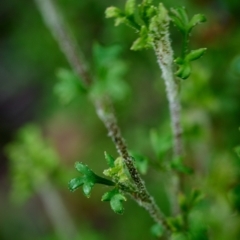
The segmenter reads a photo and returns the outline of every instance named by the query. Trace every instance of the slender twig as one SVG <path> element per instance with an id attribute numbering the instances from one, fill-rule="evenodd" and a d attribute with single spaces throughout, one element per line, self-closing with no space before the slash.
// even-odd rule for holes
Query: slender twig
<path id="1" fill-rule="evenodd" d="M 55 188 L 50 181 L 46 181 L 43 185 L 39 187 L 40 186 L 36 187 L 36 188 L 41 199 L 43 203 L 49 217 L 53 225 L 60 240 L 76 239 L 78 231 L 77 230 L 66 208 L 65 207 L 61 197 L 58 192 Z"/>
<path id="2" fill-rule="evenodd" d="M 153 198 L 146 189 L 144 181 L 143 181 L 133 163 L 133 159 L 130 155 L 127 148 L 120 131 L 113 109 L 110 99 L 106 97 L 101 97 L 103 98 L 94 99 L 94 103 L 96 110 L 97 114 L 104 124 L 107 129 L 109 135 L 114 143 L 117 150 L 121 157 L 123 158 L 131 176 L 138 190 L 134 193 L 130 194 L 140 205 L 146 209 L 155 222 L 163 225 L 169 233 L 171 231 L 167 223 L 164 215 L 156 204 Z M 45 20 L 46 24 L 59 44 L 63 52 L 66 56 L 69 62 L 73 69 L 84 82 L 88 86 L 90 86 L 92 82 L 91 76 L 88 71 L 82 54 L 77 56 L 77 52 L 80 52 L 77 47 L 76 42 L 68 30 L 63 20 L 62 16 L 56 6 L 53 2 L 53 0 L 35 0 Z"/>
<path id="3" fill-rule="evenodd" d="M 62 51 L 65 55 L 69 63 L 78 76 L 80 76 L 82 80 L 86 87 L 90 86 L 91 82 L 91 77 L 89 73 L 88 67 L 81 51 L 79 48 L 75 39 L 72 35 L 63 18 L 57 6 L 54 2 L 54 0 L 35 0 L 36 3 L 41 13 L 46 24 L 50 30 L 55 39 L 58 43 Z"/>

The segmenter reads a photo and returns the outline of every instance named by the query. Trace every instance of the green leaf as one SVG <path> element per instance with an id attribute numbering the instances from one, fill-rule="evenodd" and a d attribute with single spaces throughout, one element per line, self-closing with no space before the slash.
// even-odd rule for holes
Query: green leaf
<path id="1" fill-rule="evenodd" d="M 176 76 L 180 78 L 185 80 L 186 79 L 190 76 L 191 72 L 191 67 L 189 63 L 190 62 L 185 62 L 181 65 L 180 66 L 178 70 L 175 74 Z"/>
<path id="2" fill-rule="evenodd" d="M 118 8 L 116 7 L 111 6 L 113 7 L 108 7 L 105 12 L 106 19 L 107 18 L 115 18 L 122 17 L 123 12 Z"/>
<path id="3" fill-rule="evenodd" d="M 78 78 L 72 71 L 65 69 L 59 69 L 57 73 L 57 77 L 59 80 L 57 84 L 55 85 L 54 90 L 55 94 L 59 97 L 60 101 L 64 104 L 68 104 L 75 99 L 75 98 L 84 93 L 86 93 L 86 89 L 83 85 L 81 79 Z"/>
<path id="4" fill-rule="evenodd" d="M 160 238 L 162 235 L 163 237 L 164 231 L 164 229 L 162 225 L 156 224 L 151 227 L 151 232 L 155 237 Z"/>
<path id="5" fill-rule="evenodd" d="M 167 220 L 168 225 L 169 225 L 173 232 L 177 232 L 182 230 L 183 228 L 184 223 L 183 221 L 183 217 L 180 215 L 179 215 L 175 217 L 168 217 Z"/>
<path id="6" fill-rule="evenodd" d="M 148 169 L 148 158 L 142 155 L 135 152 L 132 152 L 131 150 L 131 154 L 134 160 L 134 163 L 136 167 L 141 174 L 146 174 Z"/>
<path id="7" fill-rule="evenodd" d="M 115 213 L 122 214 L 123 214 L 124 210 L 123 203 L 122 205 L 123 201 L 126 201 L 126 199 L 122 194 L 118 193 L 119 194 L 116 194 L 112 197 L 110 201 L 110 205 L 112 209 Z"/>
<path id="8" fill-rule="evenodd" d="M 197 14 L 193 16 L 188 25 L 188 31 L 190 32 L 195 25 L 196 27 L 196 25 L 201 23 L 206 22 L 207 19 L 206 18 L 203 14 Z"/>
<path id="9" fill-rule="evenodd" d="M 193 172 L 194 171 L 190 168 L 184 165 L 182 161 L 183 161 L 182 157 L 175 157 L 171 163 L 171 168 L 177 171 L 187 174 L 192 174 Z"/>
<path id="10" fill-rule="evenodd" d="M 193 61 L 198 59 L 203 56 L 204 53 L 206 52 L 207 48 L 199 48 L 201 49 L 193 50 L 189 53 L 186 55 L 185 60 L 188 61 Z"/>
<path id="11" fill-rule="evenodd" d="M 173 22 L 180 31 L 181 33 L 185 35 L 188 30 L 188 24 L 189 22 L 188 17 L 186 11 L 184 7 L 180 7 L 178 8 L 172 8 L 171 10 L 171 14 L 170 16 Z"/>
<path id="12" fill-rule="evenodd" d="M 85 195 L 85 196 L 90 197 L 90 193 L 94 185 L 94 183 L 89 181 L 89 182 L 86 181 L 83 186 L 83 191 Z"/>
<path id="13" fill-rule="evenodd" d="M 130 185 L 131 181 L 130 180 L 131 178 L 129 173 L 126 167 L 123 159 L 121 158 L 123 157 L 118 157 L 114 162 L 114 166 L 109 168 L 109 169 L 104 170 L 103 174 L 113 179 L 113 181 L 119 183 L 127 185 Z"/>
<path id="14" fill-rule="evenodd" d="M 124 76 L 127 70 L 127 67 L 125 63 L 119 59 L 119 55 L 121 51 L 121 47 L 117 45 L 112 46 L 107 48 L 103 47 L 98 44 L 95 44 L 93 50 L 94 63 L 95 81 L 90 91 L 90 96 L 95 99 L 95 98 L 100 97 L 107 94 L 115 101 L 119 101 L 125 98 L 129 92 L 129 88 L 127 84 L 124 79 Z"/>
<path id="15" fill-rule="evenodd" d="M 125 11 L 126 15 L 130 16 L 128 15 L 134 15 L 136 7 L 136 0 L 127 0 L 126 4 L 125 5 Z"/>
<path id="16" fill-rule="evenodd" d="M 84 176 L 76 178 L 75 178 L 71 180 L 70 179 L 69 186 L 70 191 L 74 191 L 81 186 L 83 186 L 83 191 L 85 195 L 85 196 L 90 197 L 90 193 L 94 185 L 98 183 L 98 184 L 102 184 L 110 186 L 114 186 L 115 185 L 114 182 L 111 181 L 107 179 L 101 177 L 97 175 L 86 165 L 82 163 L 78 162 L 75 164 L 75 168 Z"/>
<path id="17" fill-rule="evenodd" d="M 160 160 L 165 154 L 166 154 L 169 149 L 171 149 L 172 145 L 172 138 L 170 133 L 169 132 L 165 133 L 161 133 L 161 137 L 160 134 L 157 130 L 153 129 L 150 132 L 150 138 L 151 144 L 155 153 Z"/>
<path id="18" fill-rule="evenodd" d="M 240 157 L 240 146 L 239 146 L 235 148 L 235 152 L 237 153 L 238 157 Z"/>
<path id="19" fill-rule="evenodd" d="M 148 35 L 148 31 L 146 27 L 147 26 L 142 26 L 141 29 L 140 33 L 140 37 L 136 40 L 135 41 L 131 47 L 131 50 L 135 50 L 135 51 L 144 49 L 145 48 L 151 48 L 152 46 L 152 40 L 150 36 Z"/>
<path id="20" fill-rule="evenodd" d="M 115 159 L 109 154 L 106 152 L 104 152 L 105 158 L 109 167 L 114 167 L 114 163 Z"/>
<path id="21" fill-rule="evenodd" d="M 102 197 L 102 201 L 110 201 L 110 205 L 112 209 L 115 213 L 122 214 L 123 214 L 124 210 L 122 203 L 122 202 L 127 200 L 119 191 L 119 190 L 115 188 L 116 189 L 114 189 L 110 191 L 105 193 Z"/>
<path id="22" fill-rule="evenodd" d="M 81 177 L 76 177 L 78 178 L 71 179 L 69 183 L 69 187 L 70 191 L 74 191 L 84 184 L 85 180 L 85 179 Z"/>
<path id="23" fill-rule="evenodd" d="M 202 200 L 203 200 L 204 196 L 204 194 L 198 189 L 194 189 L 191 191 L 190 198 L 190 203 L 192 206 L 198 203 Z"/>

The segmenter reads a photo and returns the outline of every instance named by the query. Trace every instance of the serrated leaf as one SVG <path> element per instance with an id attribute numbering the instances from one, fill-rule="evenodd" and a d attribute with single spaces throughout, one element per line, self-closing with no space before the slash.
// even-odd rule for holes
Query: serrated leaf
<path id="1" fill-rule="evenodd" d="M 186 55 L 185 60 L 188 61 L 193 61 L 198 59 L 203 56 L 204 53 L 206 52 L 207 48 L 199 48 L 201 49 L 193 50 L 189 53 Z"/>

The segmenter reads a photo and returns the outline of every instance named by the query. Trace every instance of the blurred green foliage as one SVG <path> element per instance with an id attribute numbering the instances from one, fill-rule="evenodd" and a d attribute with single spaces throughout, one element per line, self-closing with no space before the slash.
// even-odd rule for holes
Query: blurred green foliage
<path id="1" fill-rule="evenodd" d="M 57 154 L 50 145 L 42 138 L 41 131 L 37 126 L 33 125 L 27 125 L 19 131 L 16 141 L 8 145 L 6 149 L 7 154 L 11 163 L 12 192 L 12 199 L 17 202 L 19 201 L 22 202 L 27 200 L 27 198 L 37 191 L 41 184 L 48 180 L 49 175 L 53 173 L 56 169 L 59 163 L 59 159 Z"/>

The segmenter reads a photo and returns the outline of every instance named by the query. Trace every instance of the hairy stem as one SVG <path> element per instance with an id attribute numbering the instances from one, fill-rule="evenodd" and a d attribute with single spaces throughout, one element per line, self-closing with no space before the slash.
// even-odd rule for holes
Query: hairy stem
<path id="1" fill-rule="evenodd" d="M 91 82 L 91 77 L 89 73 L 87 65 L 83 55 L 78 47 L 77 43 L 75 39 L 72 35 L 69 29 L 65 23 L 61 14 L 57 6 L 54 2 L 54 0 L 35 0 L 36 3 L 42 15 L 45 22 L 55 39 L 58 43 L 62 51 L 65 55 L 69 63 L 78 76 L 81 76 L 83 83 L 86 87 L 90 86 Z"/>
<path id="2" fill-rule="evenodd" d="M 146 209 L 154 220 L 156 222 L 164 226 L 169 233 L 171 231 L 165 219 L 165 217 L 156 204 L 152 196 L 148 192 L 145 186 L 145 184 L 137 170 L 134 165 L 133 160 L 128 151 L 127 147 L 123 138 L 119 127 L 117 123 L 116 117 L 110 100 L 107 96 L 96 100 L 95 104 L 99 118 L 101 119 L 108 131 L 108 134 L 111 138 L 114 143 L 117 150 L 119 154 L 123 159 L 134 182 L 137 188 L 137 192 L 129 193 L 138 204 Z"/>
<path id="3" fill-rule="evenodd" d="M 153 46 L 157 59 L 160 68 L 162 72 L 162 77 L 164 81 L 166 88 L 166 92 L 169 105 L 171 124 L 172 131 L 173 135 L 173 143 L 174 153 L 175 157 L 182 157 L 183 155 L 182 133 L 181 120 L 180 114 L 181 108 L 180 102 L 178 94 L 178 86 L 175 80 L 173 70 L 173 51 L 171 47 L 171 43 L 169 35 L 169 23 L 170 19 L 165 11 L 165 18 L 154 28 L 153 39 Z M 182 177 L 176 174 L 172 174 L 171 182 L 172 186 L 172 193 L 170 193 L 170 201 L 172 201 L 172 209 L 175 214 L 179 212 L 178 204 L 176 200 L 176 197 L 181 188 L 182 184 Z"/>
<path id="4" fill-rule="evenodd" d="M 106 97 L 103 97 L 98 99 L 94 99 L 93 102 L 95 106 L 97 114 L 104 124 L 107 129 L 109 135 L 114 143 L 119 154 L 123 158 L 131 176 L 138 190 L 130 195 L 139 203 L 139 204 L 146 209 L 155 222 L 163 225 L 169 233 L 171 231 L 165 219 L 165 217 L 156 204 L 153 198 L 146 189 L 145 185 L 133 163 L 133 158 L 129 154 L 128 150 L 120 132 L 110 99 Z M 79 50 L 77 47 L 76 42 L 68 30 L 63 20 L 62 16 L 57 8 L 55 4 L 53 4 L 53 0 L 35 0 L 45 20 L 46 24 L 59 44 L 62 50 L 73 69 L 84 82 L 86 86 L 90 86 L 92 82 L 91 76 L 86 66 L 85 61 L 82 54 L 76 54 L 81 52 Z"/>

